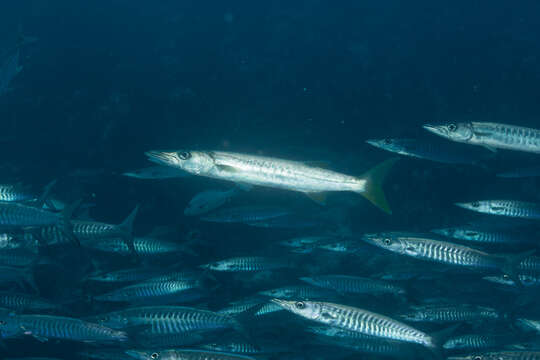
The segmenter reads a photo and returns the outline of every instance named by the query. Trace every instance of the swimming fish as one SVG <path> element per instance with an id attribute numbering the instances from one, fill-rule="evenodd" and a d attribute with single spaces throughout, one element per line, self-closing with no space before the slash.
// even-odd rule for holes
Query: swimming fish
<path id="1" fill-rule="evenodd" d="M 160 164 L 182 169 L 196 175 L 231 181 L 238 183 L 270 187 L 302 192 L 319 202 L 324 203 L 324 193 L 332 191 L 352 191 L 362 195 L 385 212 L 390 213 L 390 208 L 381 187 L 383 180 L 397 159 L 390 159 L 378 165 L 361 177 L 354 177 L 318 167 L 314 167 L 301 162 L 253 155 L 216 151 L 149 151 L 145 153 L 150 160 Z"/>
<path id="2" fill-rule="evenodd" d="M 475 145 L 483 146 L 491 150 L 498 149 L 504 149 L 535 153 L 540 153 L 540 130 L 536 129 L 504 124 L 487 122 L 462 122 L 460 123 L 451 123 L 438 125 L 428 124 L 422 126 L 427 130 L 435 134 L 453 141 Z"/>

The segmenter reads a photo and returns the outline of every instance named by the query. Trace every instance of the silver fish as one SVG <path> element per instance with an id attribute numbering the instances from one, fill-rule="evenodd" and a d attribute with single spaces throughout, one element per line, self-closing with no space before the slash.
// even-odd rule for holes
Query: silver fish
<path id="1" fill-rule="evenodd" d="M 204 214 L 216 209 L 220 207 L 229 201 L 240 193 L 240 191 L 237 187 L 227 190 L 208 190 L 201 192 L 197 194 L 192 198 L 187 206 L 184 211 L 184 215 L 190 216 L 194 216 Z"/>
<path id="2" fill-rule="evenodd" d="M 470 149 L 463 145 L 454 144 L 450 145 L 437 141 L 414 139 L 395 139 L 387 138 L 385 139 L 373 139 L 365 141 L 369 144 L 378 148 L 401 155 L 424 159 L 447 164 L 467 164 L 472 165 L 477 164 L 481 158 L 477 155 L 471 153 Z"/>
<path id="3" fill-rule="evenodd" d="M 289 210 L 280 207 L 266 206 L 239 206 L 241 207 L 226 208 L 206 215 L 200 218 L 201 220 L 205 221 L 221 223 L 238 223 L 251 224 L 270 219 L 281 217 L 290 214 Z"/>
<path id="4" fill-rule="evenodd" d="M 521 261 L 531 255 L 531 252 L 506 256 L 489 254 L 469 247 L 449 242 L 437 240 L 418 234 L 394 232 L 387 232 L 376 234 L 365 234 L 363 237 L 364 241 L 381 248 L 400 254 L 423 260 L 465 267 L 480 269 L 493 269 L 505 272 L 510 276 L 514 276 Z"/>
<path id="5" fill-rule="evenodd" d="M 437 348 L 436 340 L 427 334 L 408 325 L 380 314 L 357 308 L 338 304 L 324 302 L 302 301 L 292 301 L 277 299 L 273 299 L 272 301 L 287 310 L 298 315 L 311 320 L 331 326 L 353 331 L 372 336 L 394 340 L 419 344 L 432 349 Z"/>
<path id="6" fill-rule="evenodd" d="M 438 125 L 425 124 L 424 128 L 433 133 L 453 141 L 483 146 L 489 149 L 504 149 L 535 153 L 540 153 L 540 130 L 529 128 L 497 123 L 483 122 L 471 122 L 467 123 L 453 123 Z"/>
<path id="7" fill-rule="evenodd" d="M 52 311 L 56 311 L 61 309 L 61 307 L 45 299 L 35 296 L 21 293 L 7 292 L 0 292 L 0 307 L 3 308 L 11 309 L 18 312 L 29 312 Z"/>
<path id="8" fill-rule="evenodd" d="M 248 356 L 236 354 L 230 354 L 226 353 L 197 350 L 172 350 L 150 351 L 129 350 L 125 353 L 137 360 L 155 360 L 159 358 L 159 360 L 257 360 Z"/>
<path id="9" fill-rule="evenodd" d="M 531 272 L 529 273 L 518 273 L 517 276 L 522 286 L 527 287 L 536 287 L 540 286 L 540 273 Z M 518 287 L 519 285 L 507 275 L 494 275 L 492 276 L 487 276 L 483 277 L 483 279 L 491 282 L 507 286 Z"/>
<path id="10" fill-rule="evenodd" d="M 146 153 L 150 160 L 160 164 L 176 167 L 197 175 L 236 182 L 303 192 L 320 202 L 324 202 L 324 198 L 316 195 L 331 191 L 350 191 L 360 193 L 375 205 L 389 213 L 390 209 L 380 185 L 396 160 L 392 159 L 377 166 L 362 177 L 355 177 L 316 167 L 309 166 L 301 162 L 259 156 L 217 151 L 150 151 Z"/>
<path id="11" fill-rule="evenodd" d="M 494 348 L 500 347 L 503 344 L 508 343 L 512 340 L 512 336 L 497 334 L 467 334 L 453 337 L 449 339 L 443 344 L 443 348 L 447 350 L 474 350 Z"/>
<path id="12" fill-rule="evenodd" d="M 469 225 L 459 226 L 436 229 L 431 230 L 431 232 L 448 237 L 460 240 L 486 244 L 503 244 L 512 245 L 526 243 L 531 243 L 535 241 L 533 237 L 523 233 L 522 231 L 509 230 L 505 229 L 498 229 L 494 227 L 490 227 Z"/>
<path id="13" fill-rule="evenodd" d="M 405 289 L 392 283 L 380 280 L 361 277 L 342 275 L 317 275 L 319 276 L 305 277 L 300 277 L 301 280 L 313 285 L 335 290 L 340 293 L 345 293 L 368 294 L 377 295 L 388 294 L 401 295 L 405 294 Z"/>
<path id="14" fill-rule="evenodd" d="M 238 257 L 226 259 L 212 263 L 201 265 L 200 268 L 216 271 L 231 272 L 247 272 L 264 271 L 288 268 L 290 265 L 286 262 L 280 259 L 275 259 L 263 257 L 252 256 L 250 257 Z"/>
<path id="15" fill-rule="evenodd" d="M 436 323 L 459 322 L 465 322 L 485 320 L 495 320 L 500 318 L 499 312 L 492 308 L 464 304 L 456 305 L 437 304 L 433 305 L 413 306 L 410 311 L 399 316 L 404 320 L 414 322 L 431 322 Z"/>
<path id="16" fill-rule="evenodd" d="M 178 169 L 165 166 L 152 166 L 123 173 L 122 175 L 129 177 L 140 179 L 155 180 L 162 179 L 183 178 L 191 175 L 188 172 Z"/>
<path id="17" fill-rule="evenodd" d="M 333 298 L 335 298 L 337 294 L 335 292 L 319 288 L 319 287 L 299 285 L 294 285 L 292 286 L 287 286 L 258 292 L 259 295 L 271 297 L 275 297 L 283 299 L 292 299 L 315 300 L 327 300 Z"/>
<path id="18" fill-rule="evenodd" d="M 0 322 L 0 334 L 4 337 L 16 337 L 24 335 L 30 335 L 40 340 L 53 339 L 63 339 L 88 342 L 122 342 L 128 340 L 127 334 L 121 331 L 114 330 L 97 324 L 87 322 L 77 319 L 65 317 L 45 315 L 23 315 L 7 314 L 3 313 L 0 317 L 3 321 Z"/>
<path id="19" fill-rule="evenodd" d="M 540 204 L 511 200 L 483 200 L 481 201 L 477 201 L 465 203 L 456 203 L 455 205 L 462 208 L 473 211 L 486 214 L 494 215 L 517 218 L 532 219 L 540 219 Z"/>
<path id="20" fill-rule="evenodd" d="M 191 301 L 200 298 L 202 295 L 200 291 L 202 288 L 199 280 L 169 280 L 164 282 L 148 281 L 128 286 L 100 295 L 94 297 L 95 300 L 113 302 L 127 302 L 132 303 L 151 302 L 155 302 L 159 300 L 181 302 Z"/>
<path id="21" fill-rule="evenodd" d="M 34 194 L 32 194 L 28 191 L 21 185 L 5 184 L 0 184 L 0 201 L 9 202 L 21 202 L 25 201 L 34 200 L 38 197 Z"/>
<path id="22" fill-rule="evenodd" d="M 540 360 L 540 351 L 498 351 L 496 352 L 488 352 L 475 354 L 465 355 L 451 356 L 447 357 L 447 360 Z"/>
<path id="23" fill-rule="evenodd" d="M 242 329 L 237 317 L 233 315 L 218 313 L 206 310 L 188 307 L 174 306 L 148 306 L 146 307 L 136 307 L 91 317 L 89 320 L 114 329 L 120 329 L 146 326 L 141 334 L 148 335 L 162 335 L 173 334 L 196 331 L 208 331 L 224 329 Z"/>

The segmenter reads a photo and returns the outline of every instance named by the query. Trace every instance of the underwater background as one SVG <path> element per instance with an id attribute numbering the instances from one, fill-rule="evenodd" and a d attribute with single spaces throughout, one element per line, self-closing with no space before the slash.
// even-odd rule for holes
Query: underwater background
<path id="1" fill-rule="evenodd" d="M 67 203 L 80 198 L 92 203 L 90 217 L 114 224 L 120 223 L 137 204 L 141 206 L 135 225 L 135 233 L 146 234 L 156 227 L 167 227 L 181 241 L 188 232 L 196 231 L 202 242 L 195 245 L 196 256 L 184 255 L 169 262 L 191 268 L 216 260 L 251 253 L 306 232 L 295 228 L 277 229 L 218 224 L 183 215 L 192 196 L 204 190 L 234 186 L 216 180 L 200 177 L 146 181 L 120 175 L 126 171 L 150 165 L 143 152 L 155 149 L 221 150 L 303 161 L 323 162 L 336 171 L 359 176 L 374 165 L 393 156 L 366 143 L 371 138 L 434 138 L 421 127 L 427 123 L 485 121 L 540 128 L 540 3 L 536 1 L 354 1 L 152 1 L 5 1 L 0 4 L 0 56 L 13 50 L 21 33 L 38 39 L 20 49 L 21 72 L 10 82 L 8 91 L 0 96 L 0 183 L 23 183 L 38 193 L 50 180 L 58 180 L 53 193 Z M 475 218 L 452 203 L 494 197 L 540 202 L 538 178 L 510 180 L 493 176 L 496 172 L 539 163 L 535 155 L 477 149 L 489 160 L 485 166 L 450 165 L 410 158 L 399 160 L 386 181 L 385 189 L 393 214 L 386 215 L 353 193 L 330 194 L 325 209 L 302 194 L 256 187 L 234 200 L 234 205 L 290 207 L 307 214 L 329 210 L 332 218 L 351 234 L 384 231 L 422 232 Z M 56 249 L 49 256 L 60 265 L 36 270 L 40 296 L 64 303 L 71 297 L 70 314 L 80 318 L 119 309 L 92 300 L 93 285 L 80 285 L 92 262 L 92 255 L 85 251 Z M 8 342 L 0 351 L 2 357 L 46 356 L 69 360 L 86 345 L 72 342 L 38 341 L 29 337 Z M 217 309 L 229 301 L 278 284 L 261 282 L 254 286 L 219 278 L 221 285 L 203 302 L 205 308 Z M 326 257 L 304 260 L 311 273 L 327 265 L 342 272 L 363 275 L 357 260 L 349 258 L 328 265 Z M 486 285 L 482 296 L 506 304 L 511 299 L 498 296 Z M 111 260 L 115 268 L 134 266 L 128 255 Z M 378 304 L 378 312 L 392 311 L 392 302 L 385 299 Z M 319 358 L 354 358 L 324 350 Z M 268 254 L 286 258 L 285 250 L 272 248 Z M 285 344 L 292 334 L 271 334 Z M 293 281 L 303 274 L 301 270 L 284 275 Z M 416 292 L 429 292 L 428 286 Z"/>

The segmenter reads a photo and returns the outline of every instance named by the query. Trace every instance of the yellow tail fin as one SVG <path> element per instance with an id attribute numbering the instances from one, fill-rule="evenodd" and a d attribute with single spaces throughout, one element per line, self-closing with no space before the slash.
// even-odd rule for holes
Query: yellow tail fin
<path id="1" fill-rule="evenodd" d="M 362 177 L 366 182 L 364 189 L 361 193 L 366 199 L 386 213 L 391 214 L 392 212 L 383 191 L 382 186 L 387 175 L 393 166 L 400 158 L 391 158 L 377 165 L 365 173 Z"/>

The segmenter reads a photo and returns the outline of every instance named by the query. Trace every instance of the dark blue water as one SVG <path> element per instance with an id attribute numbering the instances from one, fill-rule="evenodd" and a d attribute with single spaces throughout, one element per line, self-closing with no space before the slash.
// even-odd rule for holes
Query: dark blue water
<path id="1" fill-rule="evenodd" d="M 422 124 L 452 121 L 489 121 L 539 128 L 540 60 L 540 3 L 533 1 L 456 1 L 445 3 L 429 1 L 187 1 L 95 1 L 91 2 L 23 0 L 0 5 L 0 54 L 8 54 L 16 45 L 18 32 L 40 39 L 21 48 L 22 72 L 12 80 L 9 92 L 0 96 L 0 183 L 23 182 L 38 192 L 49 180 L 58 179 L 54 194 L 68 203 L 79 198 L 95 204 L 89 213 L 94 219 L 117 224 L 139 203 L 142 208 L 134 226 L 136 234 L 146 234 L 157 226 L 167 227 L 179 234 L 174 240 L 179 242 L 190 229 L 199 231 L 204 242 L 196 246 L 197 257 L 184 256 L 180 261 L 185 268 L 229 257 L 264 252 L 286 258 L 285 250 L 270 246 L 281 240 L 319 230 L 271 229 L 208 223 L 182 214 L 193 195 L 207 189 L 228 188 L 230 184 L 199 177 L 148 182 L 118 175 L 124 171 L 149 166 L 143 152 L 153 149 L 196 149 L 241 152 L 304 161 L 325 161 L 334 170 L 357 176 L 391 155 L 366 144 L 366 139 L 390 137 L 428 137 Z M 354 194 L 330 196 L 328 207 L 353 234 L 387 230 L 422 231 L 477 218 L 451 205 L 455 202 L 487 198 L 511 198 L 540 202 L 538 179 L 514 180 L 496 179 L 495 172 L 537 163 L 535 155 L 499 151 L 484 167 L 456 166 L 405 158 L 397 164 L 384 186 L 394 214 L 389 217 Z M 38 269 L 37 277 L 42 296 L 64 302 L 72 294 L 79 299 L 73 304 L 71 316 L 82 317 L 120 308 L 90 300 L 97 289 L 80 284 L 91 264 L 93 253 L 69 249 L 54 249 L 53 258 L 63 251 L 70 255 L 59 260 L 61 271 L 46 267 Z M 365 276 L 357 260 L 345 257 L 333 265 L 315 257 L 299 261 L 305 268 L 285 275 L 281 282 L 259 283 L 234 281 L 225 275 L 213 294 L 196 305 L 215 310 L 262 289 L 288 285 L 306 273 L 339 272 Z M 301 194 L 268 189 L 256 188 L 235 200 L 234 205 L 270 205 L 291 207 L 303 215 L 325 211 Z M 7 343 L 0 356 L 55 356 L 68 360 L 85 345 L 51 340 L 45 344 L 28 337 Z M 268 332 L 278 344 L 286 344 L 293 335 L 274 331 L 283 322 L 277 319 Z M 293 352 L 309 354 L 315 347 L 301 341 L 291 346 Z M 113 262 L 117 268 L 132 266 L 131 260 L 122 256 Z M 451 297 L 455 288 L 432 291 L 442 297 Z M 324 348 L 325 359 L 347 357 Z M 492 298 L 497 291 L 486 286 L 481 298 Z M 428 296 L 430 285 L 420 285 L 419 297 Z M 377 311 L 391 314 L 393 304 L 383 304 Z M 512 307 L 509 297 L 490 304 Z M 462 280 L 460 287 L 470 287 L 476 280 Z M 460 293 L 458 300 L 471 300 Z"/>

